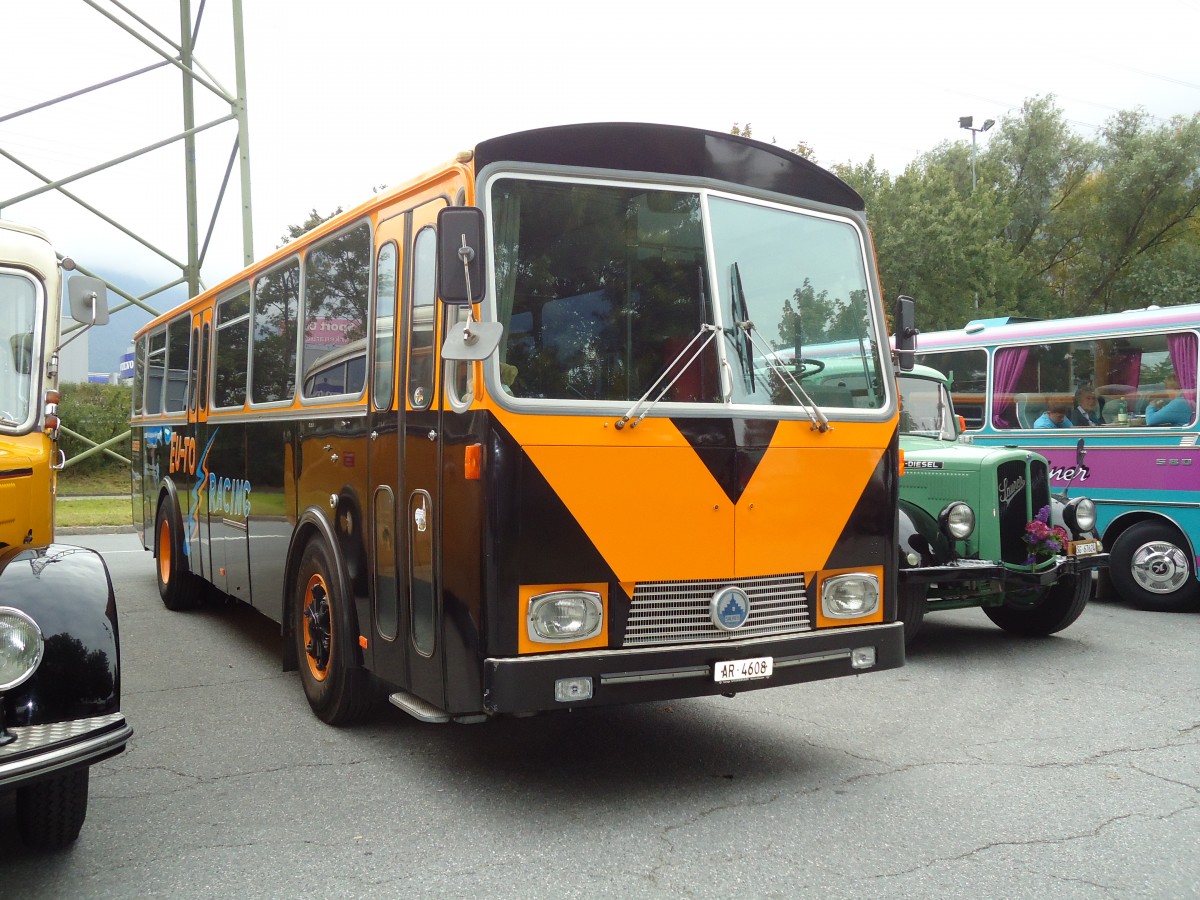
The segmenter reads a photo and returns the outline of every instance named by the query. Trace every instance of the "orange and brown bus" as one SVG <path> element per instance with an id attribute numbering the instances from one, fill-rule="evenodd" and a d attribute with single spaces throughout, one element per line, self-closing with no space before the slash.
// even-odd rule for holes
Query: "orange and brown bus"
<path id="1" fill-rule="evenodd" d="M 134 410 L 135 504 L 167 608 L 188 608 L 213 590 L 251 605 L 282 625 L 285 666 L 296 668 L 314 712 L 327 723 L 350 722 L 381 695 L 424 721 L 476 721 L 496 715 L 736 692 L 892 668 L 904 662 L 895 598 L 898 455 L 895 377 L 862 200 L 834 175 L 780 148 L 723 133 L 645 124 L 589 124 L 542 129 L 484 141 L 446 165 L 340 214 L 142 329 L 137 336 Z M 851 390 L 807 389 L 804 379 L 823 367 L 803 347 L 833 340 L 856 342 L 862 375 Z"/>

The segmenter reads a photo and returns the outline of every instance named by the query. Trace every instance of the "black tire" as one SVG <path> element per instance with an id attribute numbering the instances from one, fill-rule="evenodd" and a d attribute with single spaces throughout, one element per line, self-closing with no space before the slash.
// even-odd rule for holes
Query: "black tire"
<path id="1" fill-rule="evenodd" d="M 372 709 L 376 694 L 369 674 L 356 664 L 353 643 L 357 635 L 346 599 L 341 595 L 340 582 L 334 575 L 333 557 L 322 540 L 309 541 L 303 552 L 297 575 L 292 605 L 292 628 L 301 682 L 310 706 L 319 719 L 328 724 L 338 726 L 351 724 L 360 720 Z"/>
<path id="2" fill-rule="evenodd" d="M 174 504 L 168 499 L 161 503 L 156 516 L 155 541 L 156 572 L 159 594 L 166 608 L 173 611 L 192 609 L 198 605 L 202 592 L 202 582 L 190 573 L 183 551 L 183 531 L 180 516 Z"/>
<path id="3" fill-rule="evenodd" d="M 1056 584 L 1045 589 L 1033 603 L 1017 602 L 996 607 L 984 607 L 985 614 L 997 625 L 1008 632 L 1024 636 L 1044 636 L 1056 633 L 1066 628 L 1080 616 L 1089 601 L 1092 589 L 1092 581 L 1090 571 L 1074 575 L 1064 576 Z"/>
<path id="4" fill-rule="evenodd" d="M 920 583 L 901 583 L 898 591 L 899 617 L 903 624 L 903 635 L 906 646 L 913 640 L 921 628 L 925 612 L 928 590 L 928 585 Z"/>
<path id="5" fill-rule="evenodd" d="M 1119 537 L 1112 548 L 1109 572 L 1113 585 L 1122 599 L 1141 609 L 1168 612 L 1187 610 L 1195 605 L 1200 591 L 1187 543 L 1175 528 L 1157 521 L 1145 521 L 1132 526 Z"/>
<path id="6" fill-rule="evenodd" d="M 85 767 L 55 775 L 18 789 L 16 799 L 17 829 L 24 843 L 31 848 L 46 851 L 60 850 L 72 844 L 78 837 L 86 816 L 88 800 L 89 769 Z"/>

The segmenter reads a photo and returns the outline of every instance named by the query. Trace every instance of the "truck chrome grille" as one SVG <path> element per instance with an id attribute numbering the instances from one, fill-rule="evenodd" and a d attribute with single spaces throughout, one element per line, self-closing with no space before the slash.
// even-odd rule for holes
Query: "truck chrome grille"
<path id="1" fill-rule="evenodd" d="M 1023 539 L 1025 527 L 1041 509 L 1050 503 L 1049 477 L 1047 464 L 1042 459 L 1028 458 L 1024 460 L 1013 460 L 1001 464 L 997 470 L 1000 510 L 999 519 L 1002 561 L 1015 565 L 1024 565 L 1028 554 L 1028 548 Z"/>
<path id="2" fill-rule="evenodd" d="M 752 637 L 797 633 L 812 630 L 803 573 L 743 579 L 719 579 L 696 581 L 670 581 L 637 583 L 622 646 L 633 647 L 718 641 L 734 641 Z M 715 626 L 710 617 L 710 602 L 718 590 L 731 586 L 738 587 L 746 593 L 751 603 L 750 615 L 745 625 L 733 632 L 722 631 Z"/>

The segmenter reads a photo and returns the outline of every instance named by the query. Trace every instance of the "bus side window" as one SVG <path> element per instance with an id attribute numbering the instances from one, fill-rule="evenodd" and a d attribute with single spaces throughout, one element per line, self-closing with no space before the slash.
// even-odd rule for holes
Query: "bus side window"
<path id="1" fill-rule="evenodd" d="M 394 381 L 394 340 L 398 258 L 396 243 L 390 242 L 379 250 L 376 267 L 376 276 L 374 354 L 374 375 L 372 393 L 375 409 L 387 409 L 391 407 Z"/>
<path id="2" fill-rule="evenodd" d="M 166 378 L 166 328 L 155 331 L 149 335 L 149 348 L 146 371 L 145 414 L 156 415 L 163 411 L 163 395 Z"/>
<path id="3" fill-rule="evenodd" d="M 296 345 L 296 333 L 299 303 L 300 270 L 298 260 L 293 259 L 286 264 L 257 279 L 254 284 L 253 339 L 251 358 L 251 399 L 255 404 L 291 400 L 295 393 Z"/>
<path id="4" fill-rule="evenodd" d="M 215 364 L 213 384 L 213 408 L 241 408 L 245 403 L 247 393 L 250 308 L 250 292 L 246 287 L 237 295 L 219 303 L 216 312 L 216 333 Z"/>
<path id="5" fill-rule="evenodd" d="M 433 227 L 425 227 L 418 233 L 414 242 L 410 325 L 411 329 L 408 376 L 408 399 L 413 409 L 426 409 L 432 401 L 434 369 L 433 361 L 434 345 L 434 306 L 436 298 L 435 274 L 436 270 L 436 235 Z"/>
<path id="6" fill-rule="evenodd" d="M 331 366 L 325 374 L 333 376 L 324 379 L 311 377 L 323 369 L 322 363 L 334 356 L 352 354 L 356 345 L 365 344 L 372 245 L 370 227 L 363 223 L 321 242 L 307 254 L 305 260 L 304 298 L 305 322 L 301 365 L 305 398 L 328 397 L 352 393 L 345 377 L 345 365 L 340 366 L 341 376 L 337 377 L 338 366 Z"/>

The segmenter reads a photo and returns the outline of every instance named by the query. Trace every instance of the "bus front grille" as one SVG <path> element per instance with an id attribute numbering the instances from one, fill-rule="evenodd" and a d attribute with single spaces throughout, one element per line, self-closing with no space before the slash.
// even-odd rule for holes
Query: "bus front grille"
<path id="1" fill-rule="evenodd" d="M 739 640 L 755 637 L 796 633 L 812 630 L 803 573 L 745 579 L 648 582 L 636 584 L 623 646 L 629 647 Z M 745 625 L 733 632 L 722 631 L 715 626 L 710 615 L 710 604 L 714 595 L 723 588 L 731 586 L 741 588 L 750 599 L 750 613 Z"/>

